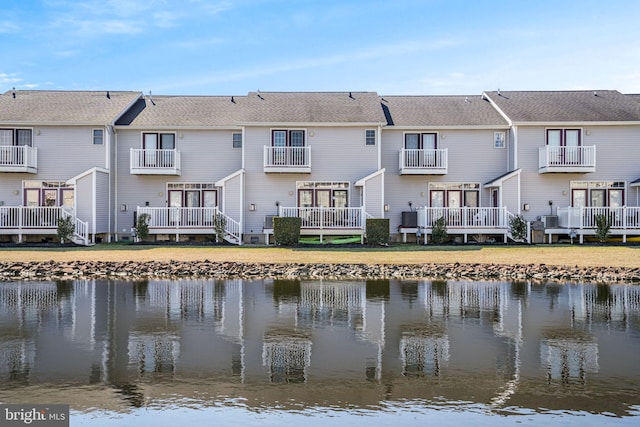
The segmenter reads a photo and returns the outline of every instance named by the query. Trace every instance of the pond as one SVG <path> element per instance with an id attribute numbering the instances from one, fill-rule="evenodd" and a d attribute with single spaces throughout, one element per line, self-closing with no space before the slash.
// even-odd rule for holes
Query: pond
<path id="1" fill-rule="evenodd" d="M 640 421 L 640 287 L 624 285 L 569 284 L 514 282 L 424 281 L 377 280 L 373 281 L 195 280 L 130 282 L 89 280 L 66 282 L 25 282 L 0 284 L 0 403 L 70 404 L 72 425 L 128 426 L 223 425 L 325 425 L 329 423 L 349 423 L 353 426 L 431 423 L 442 425 L 480 425 L 638 425 Z"/>

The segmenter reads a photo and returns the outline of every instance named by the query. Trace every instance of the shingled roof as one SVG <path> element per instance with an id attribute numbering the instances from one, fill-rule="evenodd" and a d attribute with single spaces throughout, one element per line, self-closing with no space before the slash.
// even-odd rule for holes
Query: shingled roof
<path id="1" fill-rule="evenodd" d="M 387 112 L 388 125 L 398 126 L 445 127 L 480 127 L 485 126 L 498 127 L 507 126 L 507 122 L 493 107 L 490 103 L 479 96 L 384 96 L 381 102 Z"/>
<path id="2" fill-rule="evenodd" d="M 133 118 L 124 117 L 117 124 L 126 124 L 132 127 L 154 127 L 158 128 L 167 127 L 177 128 L 184 127 L 234 127 L 247 116 L 247 96 L 159 96 L 145 97 L 132 111 Z"/>
<path id="3" fill-rule="evenodd" d="M 24 125 L 35 124 L 70 125 L 82 124 L 91 125 L 103 125 L 111 123 L 116 119 L 141 96 L 141 92 L 73 91 L 8 91 L 0 96 L 0 124 Z"/>
<path id="4" fill-rule="evenodd" d="M 566 122 L 627 122 L 640 121 L 640 104 L 631 97 L 612 90 L 590 90 L 588 91 L 505 91 L 485 92 L 485 96 L 489 99 L 514 123 L 524 123 L 528 122 L 541 123 Z"/>
<path id="5" fill-rule="evenodd" d="M 248 95 L 246 123 L 309 123 L 354 124 L 358 123 L 385 124 L 386 120 L 380 104 L 379 96 L 374 92 L 250 92 Z"/>

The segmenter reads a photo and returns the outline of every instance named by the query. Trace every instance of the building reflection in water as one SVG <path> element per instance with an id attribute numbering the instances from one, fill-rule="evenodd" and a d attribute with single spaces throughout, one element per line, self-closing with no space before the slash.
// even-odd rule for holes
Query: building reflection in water
<path id="1" fill-rule="evenodd" d="M 388 399 L 427 398 L 444 395 L 453 400 L 482 402 L 494 408 L 523 405 L 543 394 L 541 387 L 553 383 L 583 387 L 581 393 L 591 399 L 607 385 L 617 381 L 633 393 L 640 377 L 634 355 L 640 354 L 640 287 L 572 284 L 535 285 L 525 282 L 416 281 L 308 281 L 292 280 L 168 281 L 152 280 L 141 282 L 84 281 L 49 283 L 9 283 L 0 285 L 0 401 L 13 401 L 28 387 L 51 387 L 56 395 L 55 384 L 104 385 L 116 391 L 128 406 L 144 406 L 154 393 L 184 393 L 185 399 L 201 392 L 211 396 L 229 392 L 264 400 L 267 394 L 255 385 L 298 384 L 314 388 L 313 398 L 373 405 Z M 626 410 L 618 397 L 611 412 Z M 328 383 L 335 387 L 320 398 Z"/>

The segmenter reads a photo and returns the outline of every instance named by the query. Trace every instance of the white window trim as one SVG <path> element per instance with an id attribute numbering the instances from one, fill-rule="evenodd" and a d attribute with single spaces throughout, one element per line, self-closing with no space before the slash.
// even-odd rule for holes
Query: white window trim
<path id="1" fill-rule="evenodd" d="M 495 133 L 494 131 L 494 136 L 493 147 L 497 149 L 505 149 L 507 144 L 506 141 L 506 132 L 504 131 L 496 131 Z M 500 145 L 497 144 L 498 138 L 497 140 L 498 135 L 502 135 L 502 144 Z"/>
<path id="2" fill-rule="evenodd" d="M 377 146 L 377 129 L 371 128 L 367 128 L 369 129 L 365 129 L 364 136 L 364 140 L 365 146 Z M 372 144 L 368 144 L 367 141 L 367 132 L 368 132 L 371 131 L 375 134 L 373 134 L 373 139 L 374 143 Z"/>
<path id="3" fill-rule="evenodd" d="M 105 144 L 105 130 L 102 128 L 93 128 L 91 131 L 92 141 L 92 145 L 100 145 L 104 146 Z M 96 143 L 96 138 L 95 133 L 96 131 L 100 131 L 102 132 L 101 143 L 99 144 Z"/>

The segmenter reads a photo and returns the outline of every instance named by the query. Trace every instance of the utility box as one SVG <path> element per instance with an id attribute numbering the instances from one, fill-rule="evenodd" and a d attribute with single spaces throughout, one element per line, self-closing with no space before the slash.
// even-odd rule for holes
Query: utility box
<path id="1" fill-rule="evenodd" d="M 407 228 L 417 228 L 417 211 L 403 211 L 405 212 L 401 212 L 402 217 L 401 220 L 401 226 Z"/>
<path id="2" fill-rule="evenodd" d="M 544 226 L 544 228 L 557 228 L 558 226 L 558 216 L 556 215 L 544 215 L 546 216 L 541 216 L 540 218 Z"/>
<path id="3" fill-rule="evenodd" d="M 531 243 L 536 244 L 544 243 L 544 238 L 545 234 L 544 232 L 545 226 L 543 221 L 533 221 L 531 224 Z"/>

